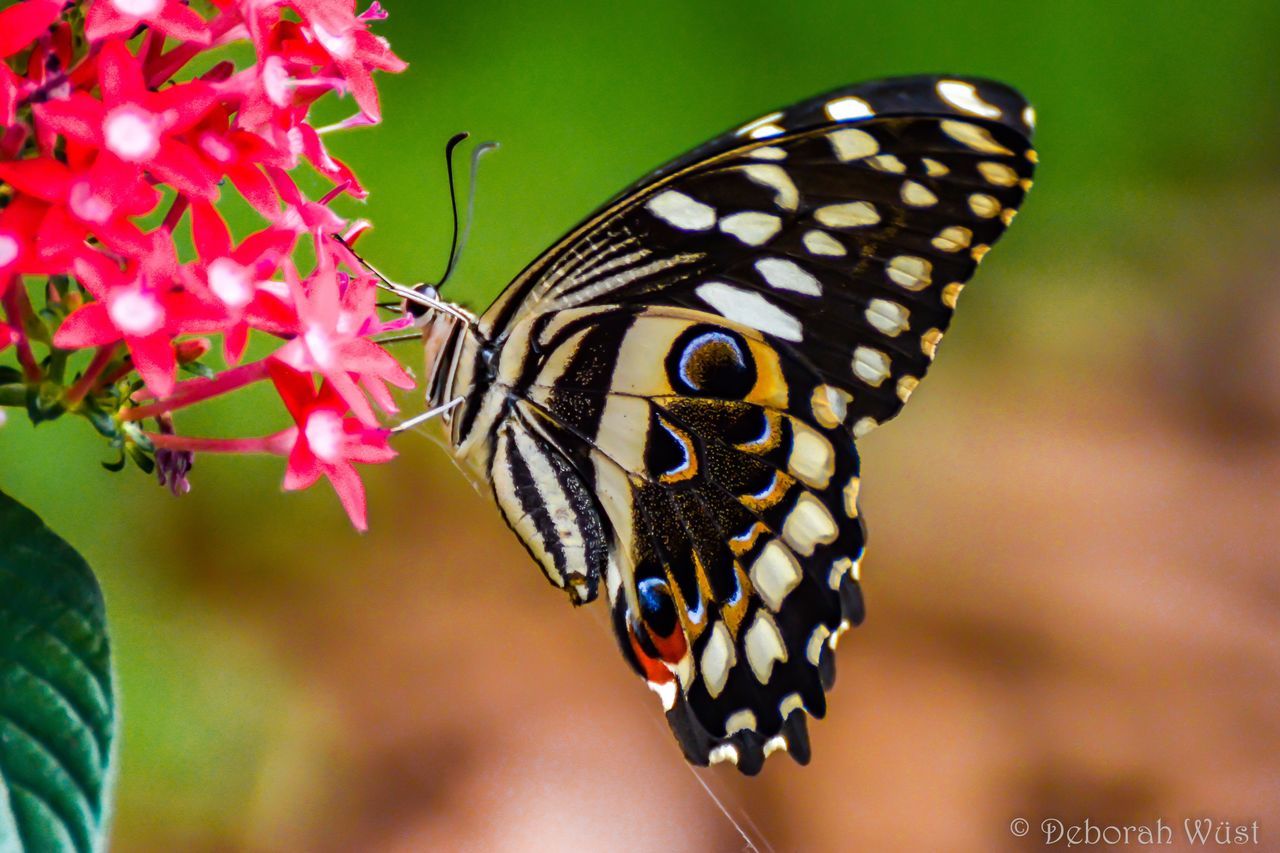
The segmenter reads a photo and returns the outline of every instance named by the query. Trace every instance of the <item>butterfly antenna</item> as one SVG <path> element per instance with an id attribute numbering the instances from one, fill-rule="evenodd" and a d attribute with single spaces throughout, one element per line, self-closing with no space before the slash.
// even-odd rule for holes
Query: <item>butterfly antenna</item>
<path id="1" fill-rule="evenodd" d="M 471 135 L 467 132 L 460 132 L 451 137 L 447 142 L 445 148 L 445 160 L 452 219 L 452 232 L 450 249 L 445 271 L 436 287 L 442 286 L 449 276 L 454 266 L 458 250 L 459 234 L 459 220 L 455 177 L 453 165 L 453 154 L 456 148 Z"/>
<path id="2" fill-rule="evenodd" d="M 453 150 L 463 139 L 467 138 L 467 134 L 461 133 L 451 138 L 446 148 L 446 156 L 453 216 L 453 237 L 448 265 L 436 288 L 442 288 L 456 268 L 467 243 L 474 218 L 478 168 L 480 158 L 486 153 L 499 147 L 497 142 L 489 141 L 478 144 L 473 150 L 471 158 L 466 218 L 459 241 L 458 214 L 451 154 Z"/>

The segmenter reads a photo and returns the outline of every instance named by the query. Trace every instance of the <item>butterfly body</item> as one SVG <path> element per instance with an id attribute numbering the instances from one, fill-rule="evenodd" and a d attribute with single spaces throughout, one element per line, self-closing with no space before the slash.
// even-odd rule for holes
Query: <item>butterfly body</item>
<path id="1" fill-rule="evenodd" d="M 1019 207 L 1033 171 L 1030 109 L 1014 91 L 992 81 L 918 76 L 849 87 L 762 117 L 711 141 L 625 190 L 528 267 L 482 316 L 473 320 L 438 314 L 427 329 L 433 406 L 459 401 L 444 417 L 452 450 L 488 480 L 504 517 L 549 579 L 579 605 L 606 593 L 622 654 L 659 696 L 684 754 L 695 763 L 729 761 L 751 774 L 778 748 L 808 761 L 807 715 L 823 717 L 838 636 L 864 617 L 858 570 L 864 543 L 856 438 L 898 413 L 930 365 L 963 285 Z"/>

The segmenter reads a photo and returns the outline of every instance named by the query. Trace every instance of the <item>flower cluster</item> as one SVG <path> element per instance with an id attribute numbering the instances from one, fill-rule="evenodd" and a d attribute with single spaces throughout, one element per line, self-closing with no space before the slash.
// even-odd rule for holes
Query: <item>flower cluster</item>
<path id="1" fill-rule="evenodd" d="M 120 450 L 119 467 L 130 457 L 180 494 L 195 452 L 267 452 L 287 457 L 286 489 L 305 489 L 323 476 L 332 483 L 356 527 L 365 527 L 365 497 L 353 464 L 384 462 L 393 456 L 376 410 L 396 411 L 388 386 L 412 388 L 412 379 L 372 337 L 402 325 L 378 319 L 373 278 L 335 235 L 358 236 L 365 223 L 346 221 L 327 206 L 334 197 L 366 195 L 350 168 L 329 154 L 322 138 L 330 131 L 379 122 L 380 110 L 372 73 L 406 67 L 369 25 L 386 17 L 378 2 L 358 14 L 354 0 L 97 0 L 22 0 L 0 10 L 0 350 L 12 349 L 13 366 L 0 366 L 0 405 L 24 406 L 36 422 L 70 413 L 84 416 Z M 176 411 L 256 382 L 272 385 L 294 425 L 258 439 L 184 436 L 174 425 Z M 315 101 L 328 93 L 351 96 L 357 112 L 330 128 L 314 128 L 307 117 Z M 241 196 L 261 218 L 260 230 L 235 238 L 218 208 L 232 193 Z M 308 199 L 291 173 L 310 167 L 332 186 L 321 199 Z M 250 333 L 275 345 L 266 357 L 244 363 Z M 235 41 L 252 44 L 254 61 L 236 64 L 224 48 Z M 219 338 L 221 373 L 201 361 Z M 315 260 L 300 272 L 293 257 L 301 247 Z"/>

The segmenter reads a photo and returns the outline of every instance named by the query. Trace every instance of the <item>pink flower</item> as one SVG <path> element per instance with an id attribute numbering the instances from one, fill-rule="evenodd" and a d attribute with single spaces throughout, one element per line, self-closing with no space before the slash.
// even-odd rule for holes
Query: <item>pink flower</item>
<path id="1" fill-rule="evenodd" d="M 225 108 L 218 106 L 213 109 L 191 133 L 200 152 L 211 167 L 225 175 L 250 204 L 265 218 L 273 220 L 280 216 L 280 201 L 273 186 L 262 170 L 264 164 L 286 169 L 296 164 L 296 158 L 287 150 L 279 150 L 272 142 L 255 132 L 232 126 L 231 116 Z M 280 137 L 287 139 L 287 132 Z"/>
<path id="2" fill-rule="evenodd" d="M 325 133 L 376 122 L 379 110 L 372 72 L 404 69 L 404 63 L 367 28 L 387 15 L 376 1 L 358 15 L 354 0 L 212 0 L 195 13 L 189 0 L 9 0 L 0 11 L 0 293 L 0 349 L 12 348 L 24 382 L 54 394 L 66 412 L 129 427 L 115 436 L 144 468 L 152 456 L 161 481 L 176 493 L 186 492 L 194 453 L 270 453 L 289 457 L 285 488 L 306 488 L 323 476 L 331 482 L 356 526 L 366 526 L 365 495 L 353 465 L 393 458 L 373 410 L 396 411 L 390 387 L 412 388 L 410 375 L 370 337 L 410 322 L 379 320 L 371 278 L 327 235 L 359 230 L 328 207 L 333 197 L 366 195 L 353 170 L 326 150 Z M 173 419 L 176 411 L 272 379 L 295 425 L 262 438 L 181 435 Z M 243 197 L 268 223 L 237 242 L 214 204 L 224 187 Z M 311 123 L 311 105 L 329 93 L 354 93 L 359 113 L 320 130 Z M 212 334 L 221 334 L 229 368 L 177 383 L 177 368 L 204 359 Z M 332 184 L 316 200 L 299 188 L 294 170 L 306 162 Z M 289 257 L 302 234 L 311 236 L 316 252 L 315 271 L 300 276 Z M 189 213 L 196 258 L 180 265 L 175 232 Z M 93 348 L 92 358 L 67 381 L 57 369 L 67 351 Z M 252 329 L 276 350 L 241 364 Z M 61 316 L 51 338 L 23 333 Z M 256 53 L 209 50 L 248 40 Z M 195 79 L 173 84 L 180 71 L 198 61 Z"/>
<path id="3" fill-rule="evenodd" d="M 40 225 L 37 244 L 40 257 L 46 260 L 70 262 L 65 256 L 82 254 L 86 249 L 83 238 L 88 231 L 109 247 L 128 256 L 140 256 L 150 251 L 152 242 L 129 218 L 150 213 L 159 201 L 159 194 L 147 184 L 138 181 L 136 171 L 117 159 L 109 156 L 99 156 L 92 166 L 76 169 L 50 158 L 36 158 L 0 163 L 0 178 L 28 196 L 48 203 Z"/>
<path id="4" fill-rule="evenodd" d="M 118 36 L 128 36 L 142 23 L 167 36 L 203 46 L 211 42 L 211 34 L 207 23 L 180 0 L 95 0 L 86 17 L 86 37 L 95 42 Z"/>
<path id="5" fill-rule="evenodd" d="M 270 228 L 249 236 L 237 247 L 232 247 L 230 234 L 225 223 L 211 204 L 197 203 L 192 206 L 192 233 L 200 260 L 183 268 L 181 275 L 189 289 L 223 312 L 224 350 L 228 363 L 238 362 L 244 352 L 250 326 L 283 336 L 298 325 L 296 314 L 290 304 L 291 296 L 284 284 L 269 281 L 293 248 L 295 233 L 283 229 Z"/>
<path id="6" fill-rule="evenodd" d="M 387 444 L 390 432 L 384 429 L 368 427 L 355 418 L 345 417 L 348 407 L 344 398 L 326 381 L 317 392 L 312 376 L 275 362 L 270 365 L 271 379 L 297 425 L 291 436 L 293 443 L 289 454 L 284 486 L 286 490 L 309 489 L 322 475 L 329 480 L 355 527 L 362 531 L 367 529 L 367 507 L 364 487 L 352 463 L 384 463 L 397 455 Z"/>
<path id="7" fill-rule="evenodd" d="M 354 0 L 260 0 L 247 15 L 248 26 L 261 55 L 268 58 L 274 56 L 274 61 L 263 60 L 264 83 L 269 92 L 273 89 L 270 75 L 274 73 L 284 82 L 283 74 L 286 70 L 316 67 L 322 69 L 313 80 L 320 83 L 326 74 L 338 78 L 352 93 L 360 109 L 374 121 L 380 120 L 380 108 L 371 72 L 378 70 L 399 73 L 408 65 L 392 52 L 386 41 L 367 31 L 368 22 L 385 18 L 386 14 L 376 2 L 365 14 L 356 16 Z M 302 19 L 301 25 L 278 20 L 278 9 L 281 5 L 291 7 Z M 287 91 L 276 85 L 276 99 L 279 106 L 287 106 Z"/>
<path id="8" fill-rule="evenodd" d="M 303 286 L 291 262 L 285 264 L 285 276 L 292 293 L 298 317 L 295 337 L 275 354 L 275 359 L 299 371 L 313 371 L 321 374 L 361 420 L 372 427 L 378 420 L 361 391 L 361 385 L 386 412 L 398 411 L 385 384 L 404 389 L 413 387 L 413 380 L 392 356 L 365 336 L 381 330 L 382 326 L 370 326 L 376 322 L 374 288 L 366 281 L 347 278 L 344 289 L 335 269 L 322 257 L 322 266 Z"/>
<path id="9" fill-rule="evenodd" d="M 152 393 L 163 397 L 174 389 L 177 362 L 173 339 L 179 335 L 217 331 L 220 316 L 189 293 L 160 285 L 145 271 L 135 267 L 124 273 L 104 258 L 87 256 L 77 259 L 74 267 L 77 278 L 96 298 L 67 317 L 54 335 L 54 344 L 67 350 L 105 345 L 123 340 L 130 352 L 135 367 Z"/>
<path id="10" fill-rule="evenodd" d="M 114 157 L 136 169 L 145 168 L 156 178 L 193 197 L 212 199 L 217 195 L 217 175 L 203 162 L 196 150 L 179 135 L 196 125 L 218 100 L 213 86 L 200 80 L 170 86 L 157 92 L 147 90 L 138 58 L 131 54 L 123 41 L 111 41 L 102 47 L 99 60 L 99 84 L 104 98 L 101 102 L 80 91 L 63 100 L 37 105 L 36 114 L 41 123 L 79 145 L 103 149 L 102 157 Z"/>

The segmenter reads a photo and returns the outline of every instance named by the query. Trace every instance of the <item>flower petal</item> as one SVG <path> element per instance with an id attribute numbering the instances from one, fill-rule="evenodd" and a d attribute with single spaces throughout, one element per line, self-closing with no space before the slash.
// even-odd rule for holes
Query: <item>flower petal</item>
<path id="1" fill-rule="evenodd" d="M 191 205 L 191 227 L 194 244 L 201 259 L 206 263 L 220 257 L 229 256 L 231 249 L 231 237 L 228 227 L 216 209 L 209 202 L 197 201 Z"/>
<path id="2" fill-rule="evenodd" d="M 14 4 L 0 12 L 0 57 L 8 57 L 28 47 L 55 22 L 60 15 L 65 4 L 62 0 L 29 0 Z"/>
<path id="3" fill-rule="evenodd" d="M 178 40 L 189 42 L 201 46 L 208 46 L 211 41 L 211 32 L 206 22 L 195 12 L 177 0 L 167 0 L 161 12 L 152 21 L 153 26 L 159 31 Z"/>
<path id="4" fill-rule="evenodd" d="M 101 48 L 98 61 L 99 82 L 105 104 L 110 105 L 126 102 L 143 105 L 149 93 L 144 80 L 140 59 L 131 53 L 124 41 L 110 41 Z M 97 6 L 112 5 L 109 0 L 98 0 Z"/>
<path id="5" fill-rule="evenodd" d="M 324 474 L 328 478 L 355 528 L 362 532 L 367 531 L 367 501 L 364 487 L 354 467 L 348 463 L 324 465 Z"/>
<path id="6" fill-rule="evenodd" d="M 110 320 L 105 302 L 92 302 L 76 310 L 63 321 L 53 336 L 54 346 L 64 349 L 79 349 L 104 345 L 121 340 L 122 334 Z"/>
<path id="7" fill-rule="evenodd" d="M 130 337 L 125 339 L 133 358 L 134 366 L 150 391 L 158 397 L 163 397 L 171 394 L 175 385 L 176 358 L 171 341 L 167 335 L 160 334 L 137 338 Z"/>
<path id="8" fill-rule="evenodd" d="M 47 201 L 56 202 L 65 201 L 69 193 L 72 177 L 70 170 L 64 165 L 51 158 L 35 158 L 8 162 L 0 162 L 0 179 L 22 192 Z"/>
<path id="9" fill-rule="evenodd" d="M 218 195 L 216 174 L 203 163 L 193 150 L 184 144 L 169 139 L 161 140 L 159 153 L 147 164 L 149 170 L 158 178 L 180 191 L 197 198 L 214 201 Z"/>

